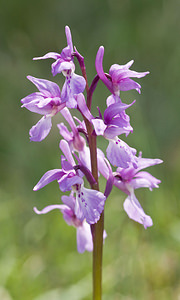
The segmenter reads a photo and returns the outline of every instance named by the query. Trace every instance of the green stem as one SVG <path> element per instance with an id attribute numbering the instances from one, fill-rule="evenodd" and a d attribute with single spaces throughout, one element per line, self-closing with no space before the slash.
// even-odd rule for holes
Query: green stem
<path id="1" fill-rule="evenodd" d="M 93 247 L 94 245 L 93 254 L 93 300 L 101 300 L 102 298 L 102 267 L 103 247 L 103 241 L 104 221 L 104 211 L 101 215 L 100 219 L 97 223 L 92 225 L 93 227 Z"/>
<path id="2" fill-rule="evenodd" d="M 102 298 L 102 266 L 103 246 L 103 242 L 104 220 L 104 213 L 103 211 L 99 220 L 96 224 L 91 225 L 91 229 L 93 238 L 93 300 L 101 300 Z M 90 152 L 91 158 L 91 162 L 92 174 L 95 180 L 96 180 L 96 184 L 93 184 L 92 187 L 94 189 L 99 190 L 98 181 L 98 176 L 97 155 L 96 135 L 93 134 L 93 129 L 91 123 L 86 119 L 85 121 L 88 133 L 89 141 Z"/>

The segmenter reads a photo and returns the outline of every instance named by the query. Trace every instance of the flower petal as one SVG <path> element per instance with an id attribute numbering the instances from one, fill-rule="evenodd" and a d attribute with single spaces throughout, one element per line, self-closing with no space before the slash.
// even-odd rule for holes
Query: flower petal
<path id="1" fill-rule="evenodd" d="M 153 224 L 152 220 L 150 216 L 146 215 L 140 204 L 134 194 L 135 193 L 131 193 L 126 199 L 123 205 L 125 210 L 129 217 L 130 218 L 139 223 L 143 225 L 145 229 L 148 227 L 152 226 Z"/>
<path id="2" fill-rule="evenodd" d="M 73 95 L 80 94 L 78 93 L 83 93 L 86 86 L 86 82 L 83 76 L 78 75 L 74 73 L 72 73 L 70 81 L 71 91 Z"/>
<path id="3" fill-rule="evenodd" d="M 74 135 L 77 134 L 78 130 L 73 118 L 70 112 L 66 106 L 62 111 L 61 109 L 61 113 L 66 120 L 70 126 Z"/>
<path id="4" fill-rule="evenodd" d="M 121 91 L 126 91 L 134 89 L 136 89 L 140 95 L 140 93 L 141 85 L 136 82 L 133 80 L 129 78 L 125 78 L 121 80 L 120 81 L 118 84 L 118 89 Z"/>
<path id="5" fill-rule="evenodd" d="M 97 155 L 98 169 L 103 176 L 107 179 L 109 178 L 109 168 L 106 163 L 105 160 L 105 156 L 103 152 L 103 151 L 98 148 L 97 151 Z"/>
<path id="6" fill-rule="evenodd" d="M 46 207 L 40 211 L 35 207 L 33 208 L 35 212 L 35 213 L 40 214 L 45 214 L 55 209 L 59 209 L 62 212 L 63 216 L 63 217 L 65 221 L 68 225 L 74 226 L 74 213 L 72 209 L 67 206 L 62 204 L 63 205 L 51 205 Z"/>
<path id="7" fill-rule="evenodd" d="M 70 82 L 66 77 L 66 80 L 63 86 L 62 91 L 61 98 L 62 96 L 62 101 L 66 102 L 66 106 L 69 108 L 76 108 L 77 106 L 77 102 L 74 96 L 76 95 L 73 95 L 71 89 Z"/>
<path id="8" fill-rule="evenodd" d="M 89 110 L 86 104 L 86 102 L 83 94 L 81 92 L 79 95 L 78 93 L 76 100 L 77 98 L 78 107 L 84 116 L 90 121 L 94 118 L 93 116 Z"/>
<path id="9" fill-rule="evenodd" d="M 128 105 L 121 102 L 112 104 L 113 105 L 107 106 L 109 107 L 105 110 L 104 114 L 104 118 L 105 124 L 107 124 L 111 121 L 113 117 L 119 114 L 129 107 L 133 105 L 135 102 L 134 100 L 132 103 Z"/>
<path id="10" fill-rule="evenodd" d="M 97 53 L 95 63 L 95 65 L 97 73 L 98 74 L 100 78 L 110 91 L 112 93 L 113 93 L 113 89 L 112 82 L 108 80 L 104 72 L 103 67 L 103 61 L 104 51 L 104 47 L 102 46 L 100 46 Z"/>
<path id="11" fill-rule="evenodd" d="M 92 224 L 96 223 L 99 219 L 102 212 L 103 211 L 106 198 L 101 192 L 95 190 L 87 189 L 83 187 L 81 187 L 81 189 L 76 193 L 76 197 L 75 214 L 78 210 L 78 213 L 77 217 L 79 218 L 78 215 L 80 216 L 81 220 L 85 218 L 88 224 Z M 83 212 L 82 213 L 82 215 L 80 215 L 79 211 Z"/>
<path id="12" fill-rule="evenodd" d="M 87 148 L 86 144 L 83 149 L 84 150 L 79 151 L 79 157 L 81 164 L 87 168 L 91 171 L 91 167 L 90 154 L 90 150 L 88 146 Z"/>
<path id="13" fill-rule="evenodd" d="M 34 60 L 38 60 L 52 58 L 56 60 L 59 58 L 60 58 L 60 54 L 55 52 L 50 52 L 41 57 L 36 57 L 32 59 Z"/>
<path id="14" fill-rule="evenodd" d="M 21 102 L 24 104 L 20 107 L 24 107 L 30 111 L 36 113 L 43 115 L 44 115 L 48 114 L 52 112 L 52 106 L 53 108 L 52 102 L 52 98 L 43 98 L 45 97 L 41 94 L 43 93 L 36 92 L 38 93 L 33 93 L 22 99 Z"/>
<path id="15" fill-rule="evenodd" d="M 61 169 L 52 169 L 54 170 L 50 170 L 45 173 L 33 189 L 35 191 L 36 191 L 42 188 L 51 182 L 55 180 L 58 180 L 59 179 L 65 174 L 63 170 Z"/>
<path id="16" fill-rule="evenodd" d="M 86 250 L 91 252 L 93 249 L 93 243 L 91 231 L 90 226 L 85 220 L 82 224 L 82 226 L 77 227 L 77 249 L 79 253 L 83 253 Z"/>
<path id="17" fill-rule="evenodd" d="M 123 168 L 128 168 L 131 162 L 137 167 L 136 157 L 135 156 L 131 148 L 123 141 L 119 139 L 109 140 L 109 144 L 106 150 L 107 156 L 112 165 Z"/>
<path id="18" fill-rule="evenodd" d="M 92 124 L 93 122 L 94 129 L 96 133 L 96 135 L 104 135 L 104 132 L 107 126 L 108 125 L 105 125 L 103 120 L 102 119 L 98 119 L 98 118 L 96 119 L 92 119 Z"/>
<path id="19" fill-rule="evenodd" d="M 73 51 L 73 46 L 71 32 L 69 27 L 67 26 L 65 26 L 65 32 L 67 40 L 67 43 L 69 47 L 71 54 Z"/>
<path id="20" fill-rule="evenodd" d="M 43 116 L 38 122 L 38 123 L 31 128 L 29 132 L 31 142 L 32 141 L 41 141 L 46 138 L 50 131 L 52 126 L 51 117 L 49 117 Z"/>
<path id="21" fill-rule="evenodd" d="M 143 171 L 138 173 L 137 173 L 133 179 L 131 180 L 131 184 L 133 187 L 135 189 L 143 187 L 146 187 L 150 189 L 151 191 L 154 188 L 158 188 L 159 186 L 157 185 L 161 183 L 161 181 L 150 174 L 147 172 Z"/>
<path id="22" fill-rule="evenodd" d="M 44 96 L 49 97 L 59 97 L 59 99 L 61 95 L 59 86 L 55 83 L 48 80 L 43 79 L 39 79 L 32 76 L 27 76 L 28 79 L 33 83 L 34 83 L 39 90 Z"/>
<path id="23" fill-rule="evenodd" d="M 71 196 L 63 195 L 61 198 L 62 202 L 69 207 L 74 211 L 75 205 L 75 201 L 76 201 L 72 194 L 69 195 Z"/>
<path id="24" fill-rule="evenodd" d="M 72 190 L 72 186 L 76 185 L 80 185 L 83 184 L 83 180 L 80 176 L 73 174 L 73 172 L 72 172 L 68 174 L 66 174 L 58 180 L 60 190 L 63 192 L 70 191 Z"/>
<path id="25" fill-rule="evenodd" d="M 55 209 L 60 209 L 58 210 L 62 211 L 68 208 L 67 206 L 62 204 L 63 205 L 50 205 L 42 209 L 41 211 L 39 210 L 35 207 L 33 209 L 36 214 L 45 214 Z"/>
<path id="26" fill-rule="evenodd" d="M 140 170 L 154 165 L 163 163 L 164 162 L 160 159 L 153 159 L 138 157 L 138 171 Z"/>
<path id="27" fill-rule="evenodd" d="M 64 154 L 69 163 L 73 166 L 71 167 L 75 166 L 75 162 L 71 153 L 68 142 L 65 140 L 61 140 L 59 145 L 60 147 L 60 148 Z"/>
<path id="28" fill-rule="evenodd" d="M 57 75 L 57 74 L 62 72 L 65 71 L 65 72 L 69 70 L 70 70 L 70 72 L 75 69 L 74 63 L 70 61 L 65 61 L 61 58 L 57 60 L 52 64 L 52 66 L 51 67 L 53 76 Z"/>
<path id="29" fill-rule="evenodd" d="M 21 98 L 21 103 L 23 103 L 22 107 L 24 107 L 24 105 L 26 105 L 30 103 L 35 101 L 38 102 L 44 99 L 44 98 L 43 94 L 39 92 L 34 92 L 36 93 L 33 93 L 27 96 L 22 99 Z"/>
<path id="30" fill-rule="evenodd" d="M 132 133 L 133 129 L 131 126 L 127 127 L 124 127 L 122 122 L 121 126 L 122 125 L 121 127 L 116 125 L 111 125 L 107 126 L 106 130 L 104 132 L 104 137 L 107 139 L 112 139 L 119 135 L 123 134 L 124 132 L 126 135 L 127 136 L 131 131 Z"/>
<path id="31" fill-rule="evenodd" d="M 110 75 L 112 76 L 118 72 L 119 70 L 124 71 L 122 70 L 127 70 L 131 67 L 134 62 L 134 60 L 131 60 L 131 61 L 127 63 L 124 65 L 114 64 L 110 67 L 109 72 Z"/>
<path id="32" fill-rule="evenodd" d="M 65 127 L 64 123 L 59 123 L 61 124 L 57 124 L 57 126 L 60 132 L 60 136 L 61 134 L 63 138 L 69 142 L 73 139 L 72 133 L 70 133 L 66 126 Z"/>

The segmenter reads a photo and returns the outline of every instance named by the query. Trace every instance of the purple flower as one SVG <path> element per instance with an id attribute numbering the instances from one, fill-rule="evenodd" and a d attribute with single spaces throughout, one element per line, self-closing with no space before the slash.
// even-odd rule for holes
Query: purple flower
<path id="1" fill-rule="evenodd" d="M 78 107 L 84 115 L 94 126 L 95 131 L 97 135 L 102 135 L 109 140 L 109 145 L 106 150 L 107 154 L 107 158 L 108 158 L 112 165 L 117 166 L 124 168 L 128 168 L 131 162 L 136 168 L 136 150 L 130 147 L 124 142 L 117 137 L 117 134 L 125 133 L 128 134 L 132 129 L 129 123 L 129 117 L 125 114 L 124 110 L 133 104 L 134 102 L 129 105 L 124 104 L 121 102 L 112 104 L 105 110 L 104 115 L 104 122 L 100 114 L 100 118 L 94 118 L 88 109 L 85 102 L 84 97 L 80 97 L 81 95 L 80 93 L 77 98 Z"/>
<path id="2" fill-rule="evenodd" d="M 126 109 L 131 106 L 134 102 L 129 105 L 123 104 L 122 102 L 118 102 L 118 103 L 111 104 L 104 112 L 104 122 L 102 118 L 98 118 L 92 119 L 92 122 L 94 126 L 95 131 L 97 135 L 102 135 L 107 139 L 111 139 L 117 136 L 118 135 L 125 133 L 126 137 L 131 131 L 132 133 L 133 129 L 130 124 L 130 120 L 129 116 L 125 113 L 125 109 Z"/>
<path id="3" fill-rule="evenodd" d="M 163 161 L 159 159 L 156 159 L 142 158 L 142 154 L 141 151 L 139 155 L 137 158 L 137 169 L 136 167 L 135 169 L 133 165 L 128 166 L 130 167 L 125 169 L 119 168 L 118 167 L 115 173 L 114 184 L 114 185 L 121 189 L 123 191 L 128 194 L 129 193 L 129 189 L 127 188 L 127 184 L 131 185 L 132 188 L 135 189 L 146 187 L 150 189 L 152 191 L 153 188 L 158 188 L 158 185 L 161 181 L 157 179 L 147 172 L 145 171 L 141 171 L 141 170 L 150 166 L 151 166 L 162 163 Z"/>
<path id="4" fill-rule="evenodd" d="M 137 156 L 137 167 L 135 168 L 132 163 L 128 168 L 117 168 L 116 172 L 114 172 L 114 177 L 113 184 L 118 188 L 128 195 L 124 203 L 124 208 L 129 217 L 135 221 L 140 223 L 146 228 L 153 225 L 153 223 L 150 217 L 146 215 L 140 204 L 134 194 L 134 190 L 142 187 L 146 187 L 151 189 L 160 187 L 158 185 L 161 181 L 145 171 L 141 171 L 142 169 L 158 164 L 162 163 L 162 160 L 158 159 L 154 159 L 142 158 L 141 152 L 138 158 Z M 100 164 L 99 169 L 103 176 L 108 180 L 109 174 L 109 170 L 104 164 Z"/>
<path id="5" fill-rule="evenodd" d="M 66 103 L 61 99 L 61 93 L 58 85 L 50 81 L 44 79 L 40 79 L 30 76 L 26 76 L 30 81 L 35 84 L 39 91 L 29 95 L 21 100 L 23 104 L 22 106 L 33 112 L 43 115 L 43 116 L 36 125 L 31 128 L 29 132 L 31 141 L 41 141 L 49 134 L 52 125 L 51 120 L 52 117 L 65 107 Z"/>
<path id="6" fill-rule="evenodd" d="M 34 188 L 33 190 L 36 191 L 48 184 L 52 181 L 57 180 L 60 188 L 64 192 L 73 190 L 76 195 L 75 212 L 77 216 L 81 221 L 86 219 L 87 223 L 92 224 L 96 223 L 99 219 L 102 212 L 103 211 L 106 198 L 101 192 L 89 189 L 84 188 L 83 180 L 81 176 L 81 173 L 74 169 L 75 163 L 69 148 L 68 144 L 65 140 L 61 140 L 60 145 L 61 149 L 66 157 L 66 160 L 62 155 L 61 164 L 63 169 L 56 169 L 46 172 Z"/>
<path id="7" fill-rule="evenodd" d="M 137 222 L 141 223 L 146 228 L 153 225 L 151 218 L 145 214 L 140 204 L 134 194 L 135 189 L 143 187 L 147 187 L 151 190 L 154 188 L 158 188 L 158 185 L 161 181 L 157 179 L 147 172 L 143 171 L 139 172 L 141 169 L 161 163 L 163 161 L 159 159 L 153 159 L 141 158 L 141 152 L 137 162 L 137 167 L 136 169 L 132 166 L 127 169 L 118 168 L 114 179 L 114 185 L 118 187 L 122 190 L 128 194 L 128 196 L 124 203 L 124 208 L 129 217 Z"/>
<path id="8" fill-rule="evenodd" d="M 74 96 L 84 91 L 86 84 L 85 78 L 81 76 L 74 73 L 75 71 L 75 65 L 73 61 L 73 47 L 71 34 L 70 30 L 68 26 L 67 27 L 66 25 L 65 30 L 67 41 L 67 47 L 62 50 L 61 54 L 59 54 L 55 52 L 50 52 L 43 56 L 34 58 L 34 60 L 45 59 L 52 58 L 56 60 L 52 65 L 52 73 L 54 77 L 57 74 L 62 72 L 66 79 L 62 89 L 62 93 L 61 95 L 62 99 L 66 102 L 66 106 L 70 108 L 76 108 L 77 104 Z"/>
<path id="9" fill-rule="evenodd" d="M 61 54 L 54 52 L 50 52 L 41 57 L 36 57 L 32 59 L 35 60 L 46 59 L 51 58 L 56 60 L 52 65 L 52 73 L 54 77 L 57 73 L 61 73 L 61 72 L 73 69 L 75 70 L 75 66 L 73 62 L 73 55 L 72 57 L 73 50 L 73 46 L 71 32 L 69 27 L 67 26 L 66 25 L 65 30 L 67 41 L 67 47 L 66 47 L 62 50 Z"/>
<path id="10" fill-rule="evenodd" d="M 148 74 L 150 73 L 148 72 L 136 72 L 129 69 L 133 63 L 134 61 L 132 60 L 126 64 L 125 65 L 121 65 L 115 64 L 111 66 L 109 72 L 109 76 L 111 80 L 108 79 L 103 70 L 103 64 L 104 48 L 105 47 L 101 46 L 98 51 L 97 53 L 95 65 L 96 65 L 96 71 L 100 78 L 108 88 L 112 94 L 120 96 L 119 95 L 119 91 L 127 91 L 132 89 L 136 89 L 140 94 L 140 90 L 141 86 L 138 83 L 131 79 L 129 78 L 134 77 L 139 78 L 143 77 Z"/>
<path id="11" fill-rule="evenodd" d="M 81 221 L 76 215 L 75 210 L 75 205 L 76 201 L 72 194 L 69 196 L 62 196 L 62 200 L 63 204 L 57 205 L 51 205 L 46 207 L 42 210 L 40 211 L 35 207 L 34 206 L 34 211 L 38 214 L 45 214 L 55 209 L 59 209 L 62 213 L 65 221 L 68 225 L 73 226 L 76 228 L 77 243 L 77 249 L 79 253 L 83 253 L 85 250 L 90 251 L 94 250 L 93 249 L 93 244 L 91 231 L 90 226 L 86 221 L 85 219 Z"/>

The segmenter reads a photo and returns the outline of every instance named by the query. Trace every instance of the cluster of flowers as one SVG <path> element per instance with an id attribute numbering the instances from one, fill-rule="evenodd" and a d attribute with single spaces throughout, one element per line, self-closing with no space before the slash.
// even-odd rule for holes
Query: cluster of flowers
<path id="1" fill-rule="evenodd" d="M 142 154 L 136 155 L 136 150 L 130 147 L 122 140 L 118 136 L 122 134 L 128 135 L 133 129 L 130 124 L 130 118 L 125 112 L 135 101 L 130 104 L 123 104 L 120 98 L 120 91 L 127 91 L 135 88 L 140 94 L 141 86 L 130 78 L 142 78 L 150 72 L 137 72 L 130 70 L 133 60 L 124 65 L 115 64 L 111 66 L 108 74 L 103 72 L 103 63 L 104 49 L 101 45 L 97 53 L 95 64 L 97 73 L 89 89 L 89 93 L 92 96 L 97 84 L 100 79 L 110 91 L 110 95 L 106 100 L 107 105 L 103 117 L 99 108 L 98 117 L 91 114 L 90 109 L 87 105 L 83 93 L 87 85 L 87 80 L 84 71 L 85 69 L 84 60 L 75 47 L 73 47 L 70 29 L 66 25 L 65 30 L 67 41 L 67 45 L 60 54 L 53 52 L 48 53 L 41 57 L 34 58 L 34 60 L 51 58 L 55 60 L 52 66 L 52 72 L 53 76 L 61 72 L 65 77 L 65 82 L 61 90 L 56 83 L 44 79 L 40 79 L 30 76 L 26 77 L 36 86 L 39 91 L 31 94 L 21 100 L 22 106 L 33 112 L 40 114 L 43 117 L 29 131 L 31 141 L 42 141 L 49 134 L 52 124 L 51 118 L 58 113 L 67 121 L 71 129 L 71 132 L 63 123 L 57 124 L 60 134 L 63 138 L 59 145 L 64 155 L 61 156 L 61 169 L 54 169 L 45 173 L 34 188 L 35 192 L 56 179 L 62 192 L 70 191 L 70 196 L 63 195 L 62 200 L 63 204 L 46 206 L 41 212 L 35 206 L 34 211 L 38 214 L 44 214 L 54 209 L 60 209 L 67 224 L 76 227 L 77 231 L 77 248 L 80 253 L 93 250 L 93 244 L 91 230 L 91 225 L 98 221 L 104 208 L 105 202 L 110 193 L 113 186 L 114 185 L 127 195 L 124 204 L 124 209 L 130 218 L 141 224 L 146 228 L 153 225 L 151 217 L 146 215 L 135 195 L 134 190 L 138 188 L 145 187 L 150 189 L 157 188 L 160 181 L 142 169 L 163 162 L 159 159 L 152 159 L 142 158 Z M 93 189 L 84 188 L 84 175 L 91 185 L 96 182 L 91 172 L 91 166 L 90 151 L 88 145 L 88 134 L 85 122 L 71 116 L 70 109 L 76 109 L 80 112 L 84 119 L 91 123 L 94 135 L 101 135 L 110 142 L 106 150 L 106 157 L 100 149 L 97 149 L 97 158 L 98 172 L 102 174 L 107 180 L 106 188 L 104 193 Z M 82 70 L 83 76 L 75 74 L 75 69 L 74 58 L 76 57 Z M 112 171 L 111 165 L 117 168 L 115 172 Z M 104 239 L 107 233 L 104 230 Z M 79 123 L 76 125 L 74 119 Z"/>

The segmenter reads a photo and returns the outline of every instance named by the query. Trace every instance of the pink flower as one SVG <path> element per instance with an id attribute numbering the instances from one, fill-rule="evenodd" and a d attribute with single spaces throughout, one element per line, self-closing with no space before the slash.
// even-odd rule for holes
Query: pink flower
<path id="1" fill-rule="evenodd" d="M 51 118 L 55 115 L 67 105 L 61 98 L 61 94 L 59 86 L 55 83 L 44 79 L 40 79 L 30 76 L 26 76 L 30 81 L 35 84 L 39 91 L 31 94 L 21 100 L 22 106 L 33 112 L 43 115 L 43 117 L 39 120 L 37 124 L 32 127 L 29 132 L 31 141 L 41 141 L 46 138 L 50 131 L 52 125 Z"/>

